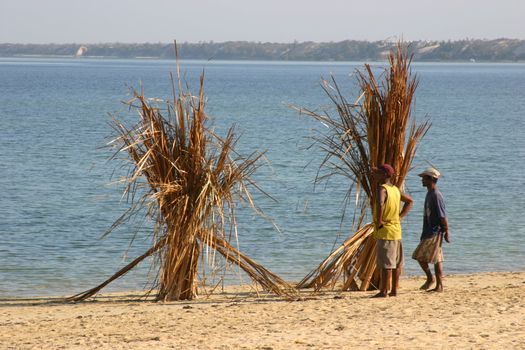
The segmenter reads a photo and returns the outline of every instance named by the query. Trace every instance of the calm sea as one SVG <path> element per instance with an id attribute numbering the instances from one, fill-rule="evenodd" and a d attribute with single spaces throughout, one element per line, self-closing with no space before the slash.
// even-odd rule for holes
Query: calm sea
<path id="1" fill-rule="evenodd" d="M 112 175 L 121 163 L 107 160 L 113 151 L 103 147 L 112 136 L 109 114 L 131 116 L 121 102 L 130 98 L 130 88 L 144 88 L 146 97 L 169 98 L 171 93 L 169 73 L 176 71 L 173 61 L 17 58 L 0 60 L 0 296 L 66 295 L 82 291 L 102 281 L 148 247 L 151 233 L 147 224 L 138 229 L 140 222 L 132 223 L 101 240 L 101 235 L 126 208 L 119 186 L 109 184 L 117 178 Z M 404 223 L 406 275 L 419 274 L 417 264 L 409 258 L 419 239 L 425 191 L 416 174 L 431 162 L 444 174 L 439 184 L 446 200 L 453 243 L 445 246 L 445 273 L 524 270 L 525 266 L 525 220 L 521 217 L 524 206 L 525 132 L 525 64 L 419 64 L 413 66 L 420 79 L 415 106 L 417 120 L 431 119 L 433 125 L 419 148 L 412 172 L 407 179 L 407 190 L 415 200 L 415 207 Z M 345 179 L 338 179 L 313 187 L 322 154 L 318 147 L 309 148 L 311 139 L 322 126 L 289 108 L 289 104 L 316 110 L 330 110 L 331 106 L 320 85 L 321 78 L 333 74 L 349 97 L 356 95 L 352 74 L 363 63 L 311 63 L 182 61 L 182 70 L 189 85 L 196 91 L 198 77 L 204 69 L 208 111 L 219 133 L 234 123 L 242 136 L 239 147 L 244 154 L 256 150 L 266 150 L 266 160 L 255 177 L 257 183 L 277 201 L 256 194 L 256 202 L 273 221 L 258 217 L 248 210 L 240 208 L 238 232 L 241 250 L 286 279 L 298 280 L 313 268 L 351 232 L 351 211 L 342 219 Z M 152 277 L 148 260 L 139 268 L 111 286 L 107 290 L 141 289 Z"/>

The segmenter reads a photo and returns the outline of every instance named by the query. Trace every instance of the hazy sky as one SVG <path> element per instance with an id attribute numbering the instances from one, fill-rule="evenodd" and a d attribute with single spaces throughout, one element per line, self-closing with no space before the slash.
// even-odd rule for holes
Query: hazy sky
<path id="1" fill-rule="evenodd" d="M 262 0 L 258 1 L 244 0 L 88 0 L 0 0 L 0 43 L 89 43 L 112 42 L 171 42 L 175 39 L 179 42 L 215 41 L 219 42 L 233 40 L 281 42 L 304 41 L 379 40 L 402 37 L 406 40 L 439 40 L 473 38 L 483 39 L 510 38 L 525 39 L 525 0 L 382 0 Z"/>

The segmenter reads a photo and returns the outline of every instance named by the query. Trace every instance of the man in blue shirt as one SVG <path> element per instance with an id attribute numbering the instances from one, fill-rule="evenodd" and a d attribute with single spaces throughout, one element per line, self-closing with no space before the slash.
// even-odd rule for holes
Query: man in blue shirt
<path id="1" fill-rule="evenodd" d="M 436 287 L 431 291 L 438 292 L 443 292 L 443 265 L 442 243 L 443 237 L 448 244 L 449 242 L 449 236 L 448 223 L 443 196 L 437 187 L 437 183 L 440 173 L 434 168 L 430 167 L 418 175 L 422 178 L 422 185 L 427 188 L 427 194 L 425 200 L 424 209 L 423 228 L 420 242 L 413 254 L 412 258 L 418 261 L 426 276 L 427 280 L 420 288 L 427 291 L 436 281 Z M 435 270 L 436 280 L 434 281 L 429 265 L 431 263 L 435 264 Z"/>

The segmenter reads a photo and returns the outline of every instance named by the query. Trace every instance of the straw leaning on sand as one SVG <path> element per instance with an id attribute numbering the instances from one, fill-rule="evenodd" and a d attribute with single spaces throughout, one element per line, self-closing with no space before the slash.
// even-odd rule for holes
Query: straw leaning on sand
<path id="1" fill-rule="evenodd" d="M 245 201 L 255 208 L 247 185 L 254 185 L 250 178 L 255 171 L 261 154 L 255 153 L 245 158 L 233 151 L 237 141 L 233 126 L 222 139 L 206 126 L 205 101 L 203 90 L 204 75 L 201 76 L 198 97 L 183 90 L 179 72 L 178 92 L 173 83 L 174 101 L 167 101 L 164 111 L 141 94 L 134 92 L 134 98 L 128 105 L 139 112 L 140 120 L 135 126 L 128 128 L 121 121 L 114 119 L 118 136 L 113 142 L 120 151 L 128 154 L 132 168 L 126 180 L 125 196 L 131 201 L 131 207 L 112 227 L 116 227 L 134 215 L 145 212 L 155 223 L 152 247 L 99 286 L 70 298 L 74 301 L 83 300 L 99 292 L 103 287 L 126 273 L 147 257 L 155 254 L 159 268 L 155 288 L 157 292 L 156 299 L 165 301 L 195 298 L 197 291 L 197 275 L 201 256 L 213 260 L 217 252 L 229 263 L 239 266 L 254 281 L 265 289 L 278 295 L 295 296 L 295 289 L 283 280 L 240 252 L 230 243 L 230 239 L 235 238 L 235 209 L 237 200 Z M 203 246 L 209 247 L 205 255 Z"/>
<path id="2" fill-rule="evenodd" d="M 350 236 L 315 269 L 298 284 L 299 289 L 312 287 L 317 290 L 326 287 L 334 287 L 337 281 L 343 276 L 343 290 L 364 290 L 378 286 L 379 274 L 375 260 L 375 239 L 371 236 L 374 231 L 373 223 L 362 225 L 376 199 L 377 187 L 373 180 L 371 167 L 386 163 L 392 165 L 397 172 L 392 180 L 393 184 L 402 189 L 418 144 L 430 126 L 427 121 L 417 126 L 412 117 L 412 101 L 419 81 L 411 71 L 411 58 L 406 47 L 399 42 L 395 50 L 389 53 L 389 67 L 378 84 L 370 65 L 365 64 L 365 72 L 357 70 L 357 79 L 360 90 L 360 96 L 357 102 L 352 104 L 346 100 L 333 77 L 331 82 L 324 81 L 324 89 L 336 108 L 337 114 L 333 116 L 326 114 L 322 115 L 305 109 L 299 109 L 301 113 L 307 114 L 327 126 L 330 130 L 315 139 L 326 155 L 320 169 L 327 171 L 315 180 L 320 181 L 335 175 L 342 176 L 349 179 L 349 187 L 346 193 L 346 200 L 349 201 L 355 188 L 356 196 L 356 210 L 355 223 L 358 228 L 355 234 Z M 365 196 L 360 195 L 363 191 Z"/>

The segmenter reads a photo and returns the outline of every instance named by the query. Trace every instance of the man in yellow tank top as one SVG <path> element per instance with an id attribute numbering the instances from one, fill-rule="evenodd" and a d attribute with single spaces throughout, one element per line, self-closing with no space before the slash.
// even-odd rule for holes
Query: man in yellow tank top
<path id="1" fill-rule="evenodd" d="M 401 192 L 396 186 L 392 184 L 391 179 L 395 172 L 393 168 L 387 164 L 383 164 L 378 167 L 372 167 L 374 178 L 378 183 L 378 190 L 376 207 L 374 209 L 374 217 L 375 229 L 374 236 L 377 240 L 377 265 L 381 272 L 380 292 L 373 297 L 379 297 L 396 296 L 399 279 L 402 269 L 403 264 L 402 235 L 401 223 L 400 219 L 407 215 L 413 204 L 413 201 L 411 197 Z M 400 212 L 400 202 L 404 203 L 403 207 Z M 392 284 L 391 289 L 389 288 L 390 280 L 392 280 Z"/>

